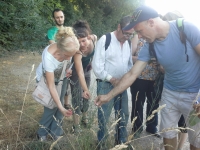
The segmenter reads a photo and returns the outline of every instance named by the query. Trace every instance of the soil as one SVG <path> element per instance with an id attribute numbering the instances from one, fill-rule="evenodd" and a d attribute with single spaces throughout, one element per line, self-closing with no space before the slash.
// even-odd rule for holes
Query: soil
<path id="1" fill-rule="evenodd" d="M 13 52 L 5 55 L 0 58 L 0 120 L 0 144 L 3 142 L 9 143 L 13 140 L 27 138 L 30 140 L 31 138 L 35 138 L 35 131 L 39 124 L 33 122 L 33 120 L 38 121 L 41 114 L 43 110 L 41 106 L 32 99 L 31 94 L 35 86 L 35 70 L 41 60 L 41 54 L 37 53 L 29 52 Z M 141 138 L 135 139 L 132 145 L 138 150 L 157 150 L 162 149 L 162 140 L 145 132 L 145 129 L 142 133 Z M 93 74 L 91 85 L 91 92 L 93 95 L 91 102 L 91 110 L 96 110 L 96 106 L 93 105 L 93 100 L 96 95 L 96 84 L 94 75 Z M 132 126 L 129 118 L 128 129 L 130 135 Z M 187 141 L 184 146 L 184 150 L 189 150 L 188 142 Z M 131 109 L 131 101 L 130 90 L 129 93 L 129 109 Z M 93 126 L 97 127 L 97 118 L 93 121 Z M 72 119 L 65 119 L 67 125 Z M 112 115 L 111 123 L 113 121 L 114 115 Z M 19 123 L 22 129 L 23 126 L 23 130 L 20 130 Z M 0 146 L 0 149 L 6 148 Z M 26 114 L 30 114 L 30 116 L 26 116 Z M 33 111 L 35 113 L 29 113 Z M 97 128 L 94 128 L 95 132 Z M 15 135 L 19 135 L 18 137 Z"/>

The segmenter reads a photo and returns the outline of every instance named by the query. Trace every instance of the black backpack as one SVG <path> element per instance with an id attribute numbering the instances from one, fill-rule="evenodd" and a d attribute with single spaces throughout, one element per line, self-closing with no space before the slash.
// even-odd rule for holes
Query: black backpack
<path id="1" fill-rule="evenodd" d="M 104 36 L 106 36 L 105 48 L 105 52 L 106 51 L 110 44 L 111 40 L 111 33 L 108 33 Z M 131 49 L 131 40 L 129 38 L 128 42 Z"/>

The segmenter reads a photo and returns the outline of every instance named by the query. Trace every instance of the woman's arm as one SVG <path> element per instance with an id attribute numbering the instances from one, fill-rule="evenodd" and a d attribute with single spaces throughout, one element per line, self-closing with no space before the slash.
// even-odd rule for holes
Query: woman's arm
<path id="1" fill-rule="evenodd" d="M 75 68 L 79 78 L 79 81 L 84 92 L 84 98 L 88 99 L 90 98 L 90 94 L 85 80 L 85 76 L 84 73 L 81 58 L 82 60 L 82 55 L 78 53 L 77 52 L 74 56 L 74 60 Z"/>
<path id="2" fill-rule="evenodd" d="M 47 85 L 51 94 L 52 97 L 57 106 L 62 113 L 63 115 L 67 117 L 72 115 L 72 111 L 68 110 L 65 109 L 62 104 L 60 100 L 60 96 L 59 96 L 57 91 L 56 88 L 54 81 L 54 73 L 52 72 L 48 72 L 46 71 L 45 73 L 46 77 Z"/>

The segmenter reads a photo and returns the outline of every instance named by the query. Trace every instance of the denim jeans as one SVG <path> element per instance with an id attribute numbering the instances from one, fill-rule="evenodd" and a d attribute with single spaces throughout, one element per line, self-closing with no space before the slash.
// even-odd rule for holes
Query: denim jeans
<path id="1" fill-rule="evenodd" d="M 52 109 L 50 109 L 46 107 L 44 107 L 44 112 L 41 119 L 39 123 L 40 123 L 40 127 L 37 132 L 38 135 L 41 136 L 48 136 L 46 135 L 51 134 L 51 136 L 61 136 L 63 134 L 62 123 L 63 116 L 59 109 L 57 107 Z"/>
<path id="2" fill-rule="evenodd" d="M 159 107 L 159 99 L 157 98 L 155 98 L 155 94 L 153 86 L 154 85 L 154 81 L 149 80 L 137 79 L 136 80 L 131 86 L 132 102 L 132 107 L 131 120 L 132 122 L 133 118 L 137 116 L 137 118 L 134 124 L 133 129 L 134 133 L 136 133 L 141 134 L 139 133 L 143 131 L 143 108 L 146 97 L 147 97 L 147 102 L 146 117 L 148 117 L 152 114 L 152 110 L 153 111 Z M 156 132 L 157 132 L 158 118 L 158 114 L 156 113 L 152 119 L 146 122 L 146 131 L 152 133 L 152 134 Z"/>
<path id="3" fill-rule="evenodd" d="M 40 124 L 40 128 L 38 129 L 37 134 L 40 136 L 47 136 L 49 133 L 52 136 L 61 136 L 63 134 L 62 123 L 63 115 L 57 107 L 50 109 L 46 107 L 44 107 L 44 111 L 41 119 L 39 123 Z M 68 81 L 69 80 L 65 79 L 65 82 L 62 87 L 60 99 L 62 104 L 63 104 L 65 91 L 66 91 L 66 85 Z"/>
<path id="4" fill-rule="evenodd" d="M 112 99 L 107 103 L 103 104 L 102 106 L 98 108 L 98 120 L 99 130 L 97 134 L 99 143 L 100 142 L 105 142 L 107 138 L 108 134 L 108 127 L 107 127 L 112 109 L 114 106 L 115 113 L 115 117 L 116 121 L 120 116 L 122 118 L 116 126 L 115 131 L 116 129 L 115 140 L 116 141 L 120 143 L 123 143 L 127 141 L 127 131 L 126 129 L 129 116 L 128 105 L 128 100 L 127 91 L 125 90 L 122 94 L 118 95 Z M 112 84 L 108 82 L 97 82 L 97 95 L 103 95 L 109 93 L 113 88 Z"/>

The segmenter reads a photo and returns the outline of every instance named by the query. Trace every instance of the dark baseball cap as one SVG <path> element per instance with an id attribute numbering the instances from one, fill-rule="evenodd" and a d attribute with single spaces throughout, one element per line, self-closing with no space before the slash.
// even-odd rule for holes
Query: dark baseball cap
<path id="1" fill-rule="evenodd" d="M 122 29 L 126 31 L 132 29 L 135 25 L 139 23 L 150 19 L 150 18 L 154 18 L 159 17 L 159 15 L 157 11 L 150 7 L 143 5 L 139 7 L 133 12 L 133 13 L 131 22 L 126 26 Z"/>

